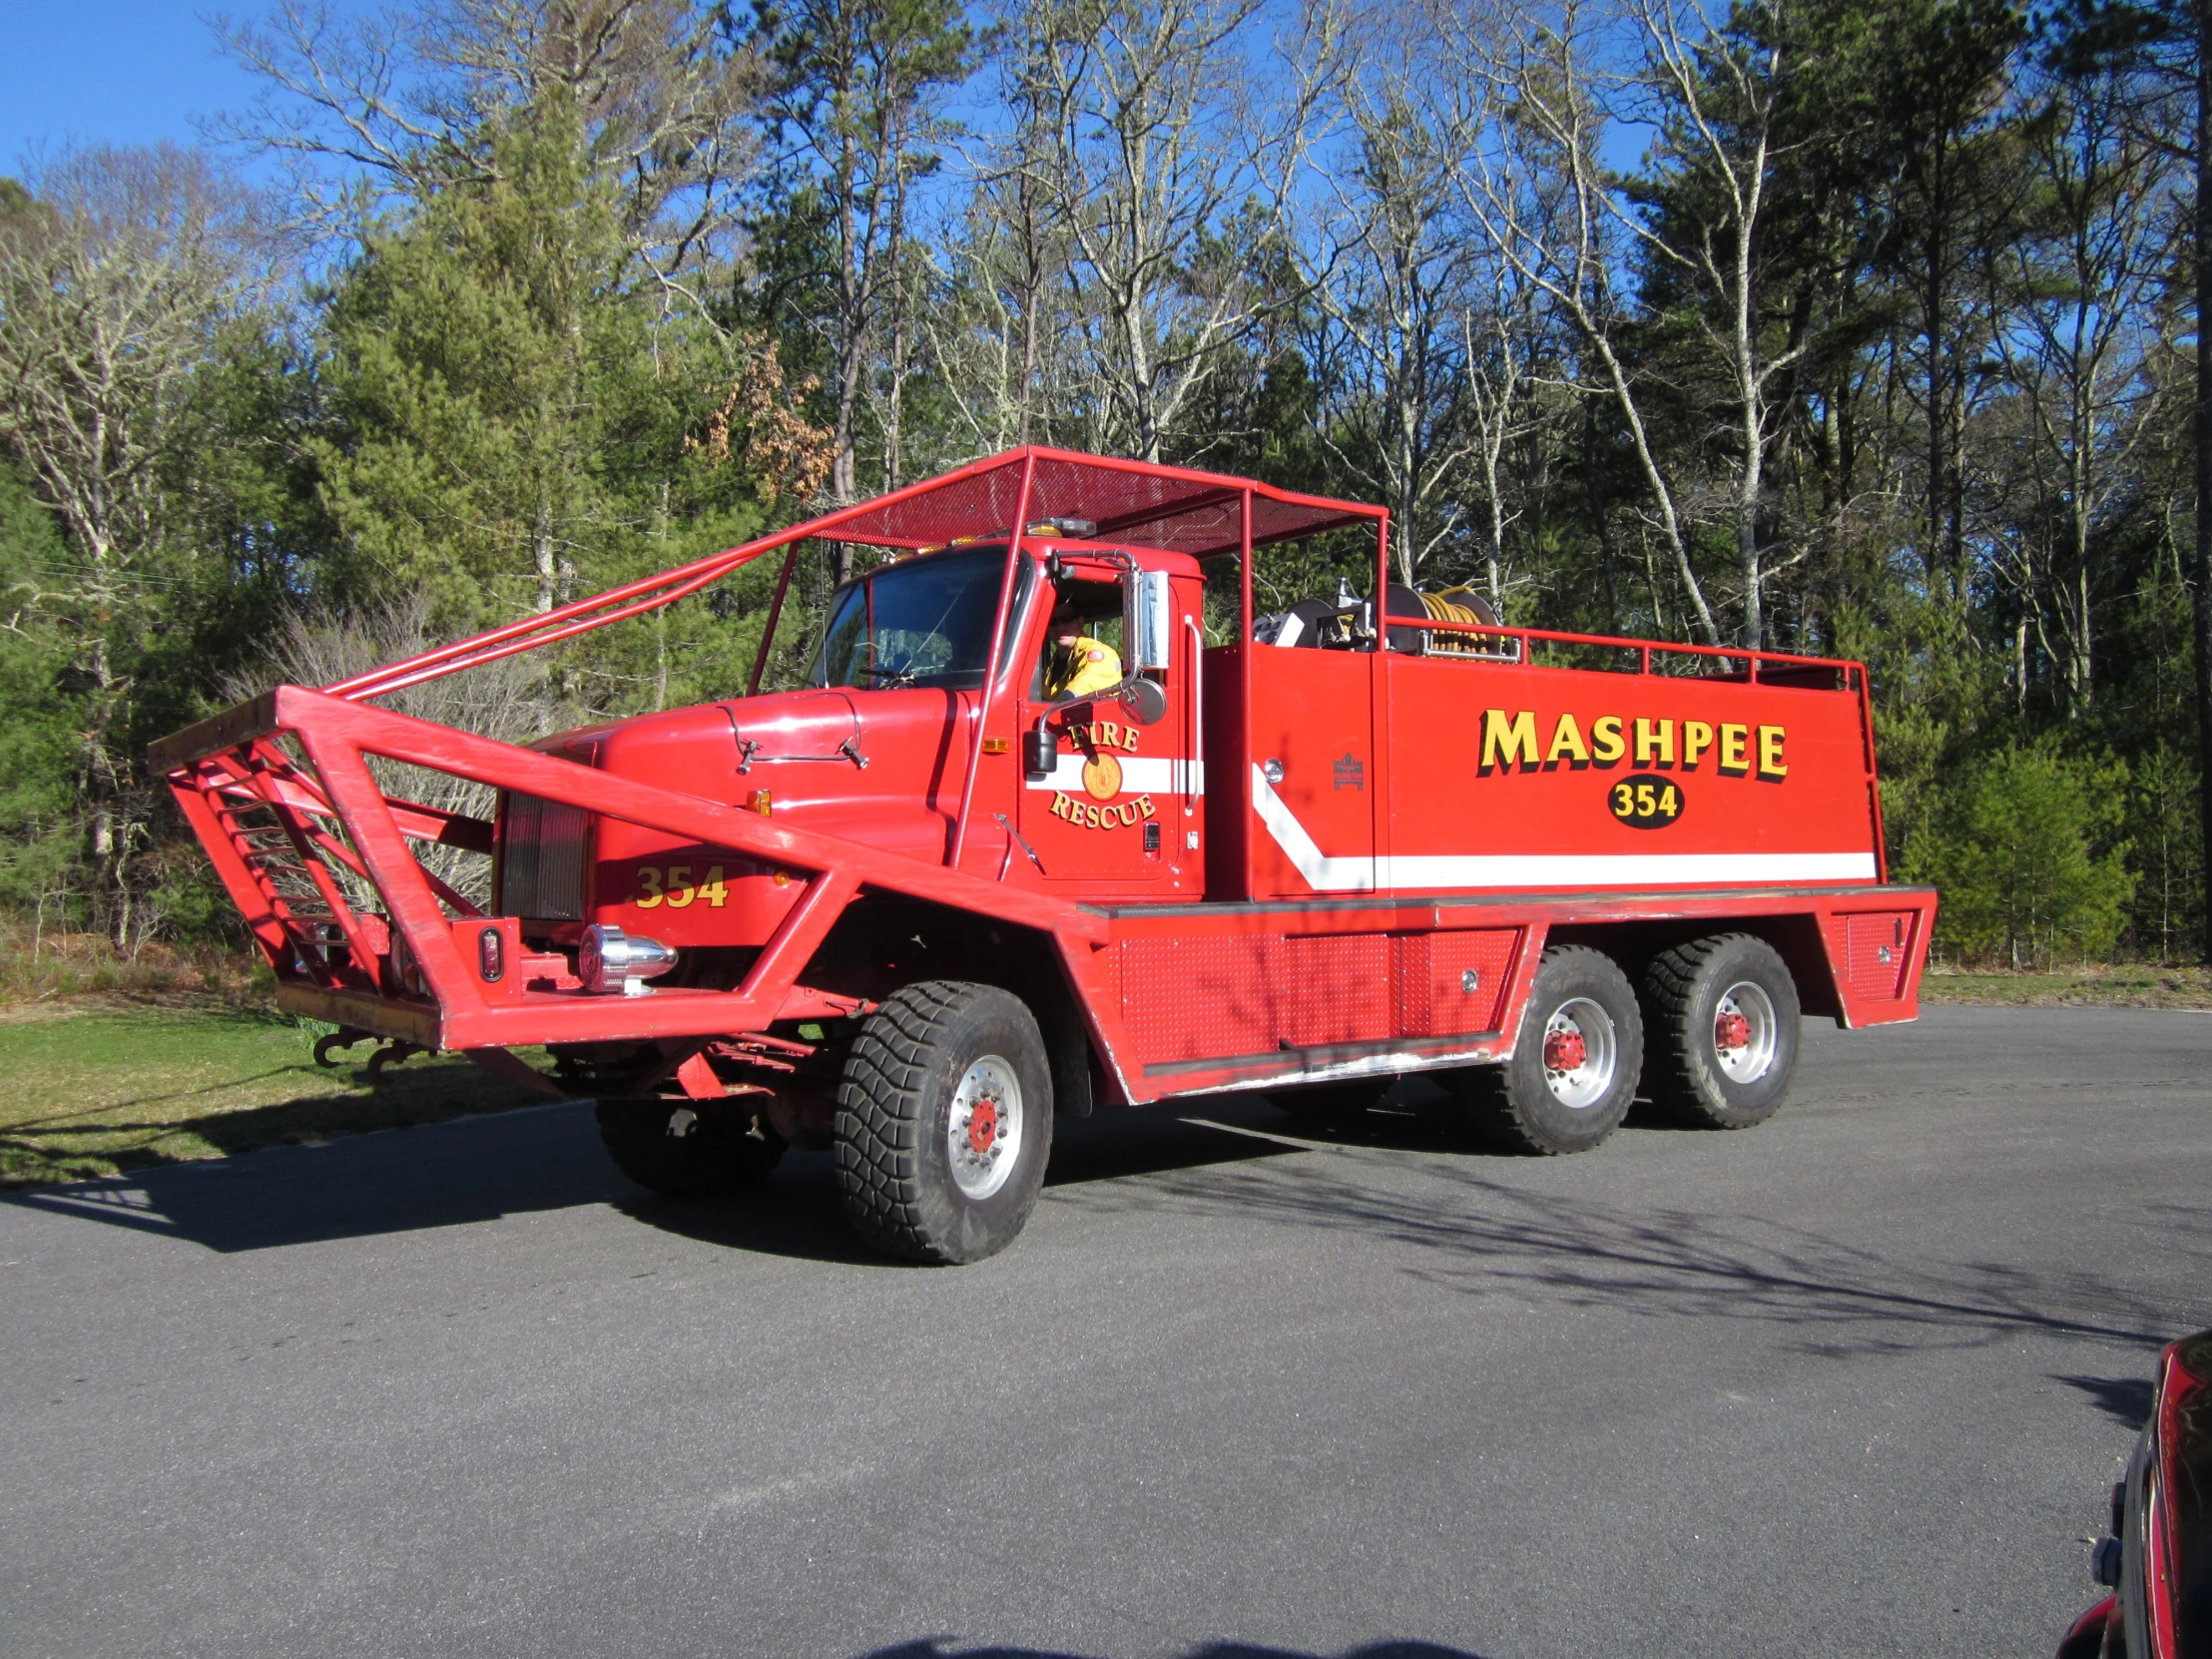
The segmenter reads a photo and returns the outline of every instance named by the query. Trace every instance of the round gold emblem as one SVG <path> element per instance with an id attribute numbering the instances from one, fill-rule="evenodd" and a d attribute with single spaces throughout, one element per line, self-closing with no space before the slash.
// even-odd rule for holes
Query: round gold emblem
<path id="1" fill-rule="evenodd" d="M 1084 787 L 1091 797 L 1102 802 L 1111 800 L 1120 793 L 1122 786 L 1122 774 L 1118 761 L 1113 755 L 1102 753 L 1086 761 L 1082 773 Z"/>

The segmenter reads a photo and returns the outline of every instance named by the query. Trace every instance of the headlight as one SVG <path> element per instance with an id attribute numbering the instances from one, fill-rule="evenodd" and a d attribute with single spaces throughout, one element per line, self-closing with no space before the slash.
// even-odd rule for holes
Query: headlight
<path id="1" fill-rule="evenodd" d="M 585 928 L 579 953 L 578 976 L 587 991 L 600 994 L 643 995 L 648 989 L 645 980 L 667 973 L 677 963 L 677 949 L 647 937 L 629 935 L 617 926 L 597 924 Z"/>

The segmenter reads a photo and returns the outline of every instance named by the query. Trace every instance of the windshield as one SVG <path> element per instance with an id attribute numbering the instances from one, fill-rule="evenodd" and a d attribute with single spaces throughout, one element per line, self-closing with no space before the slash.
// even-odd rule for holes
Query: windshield
<path id="1" fill-rule="evenodd" d="M 818 686 L 878 689 L 903 685 L 968 691 L 981 687 L 1006 551 L 1002 545 L 916 559 L 891 565 L 844 589 L 836 598 L 812 681 Z M 1010 645 L 1034 581 L 1035 562 L 1025 557 L 1019 563 L 1014 601 L 1008 615 L 1006 636 Z"/>

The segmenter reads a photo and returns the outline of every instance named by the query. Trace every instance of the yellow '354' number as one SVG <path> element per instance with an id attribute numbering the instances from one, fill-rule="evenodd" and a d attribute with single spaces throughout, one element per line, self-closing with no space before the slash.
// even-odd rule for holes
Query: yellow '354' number
<path id="1" fill-rule="evenodd" d="M 1679 813 L 1679 797 L 1675 786 L 1670 783 L 1655 787 L 1652 783 L 1642 782 L 1631 784 L 1625 782 L 1614 786 L 1612 793 L 1612 811 L 1617 818 L 1647 820 L 1658 818 L 1672 819 Z"/>
<path id="2" fill-rule="evenodd" d="M 665 904 L 671 909 L 685 908 L 702 898 L 712 907 L 722 907 L 726 903 L 725 868 L 719 864 L 707 866 L 703 882 L 693 886 L 693 866 L 680 864 L 666 867 L 639 865 L 636 873 L 643 892 L 635 901 L 638 908 L 649 909 Z"/>

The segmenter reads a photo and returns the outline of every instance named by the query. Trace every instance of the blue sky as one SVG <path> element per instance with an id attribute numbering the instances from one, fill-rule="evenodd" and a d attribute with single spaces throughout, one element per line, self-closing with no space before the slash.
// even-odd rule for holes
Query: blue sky
<path id="1" fill-rule="evenodd" d="M 213 32 L 189 0 L 0 0 L 0 172 L 13 173 L 41 142 L 56 150 L 66 143 L 150 143 L 165 138 L 188 143 L 196 137 L 190 118 L 248 104 L 255 84 L 239 67 L 215 53 Z M 246 16 L 259 15 L 259 4 L 233 2 L 233 9 Z"/>

